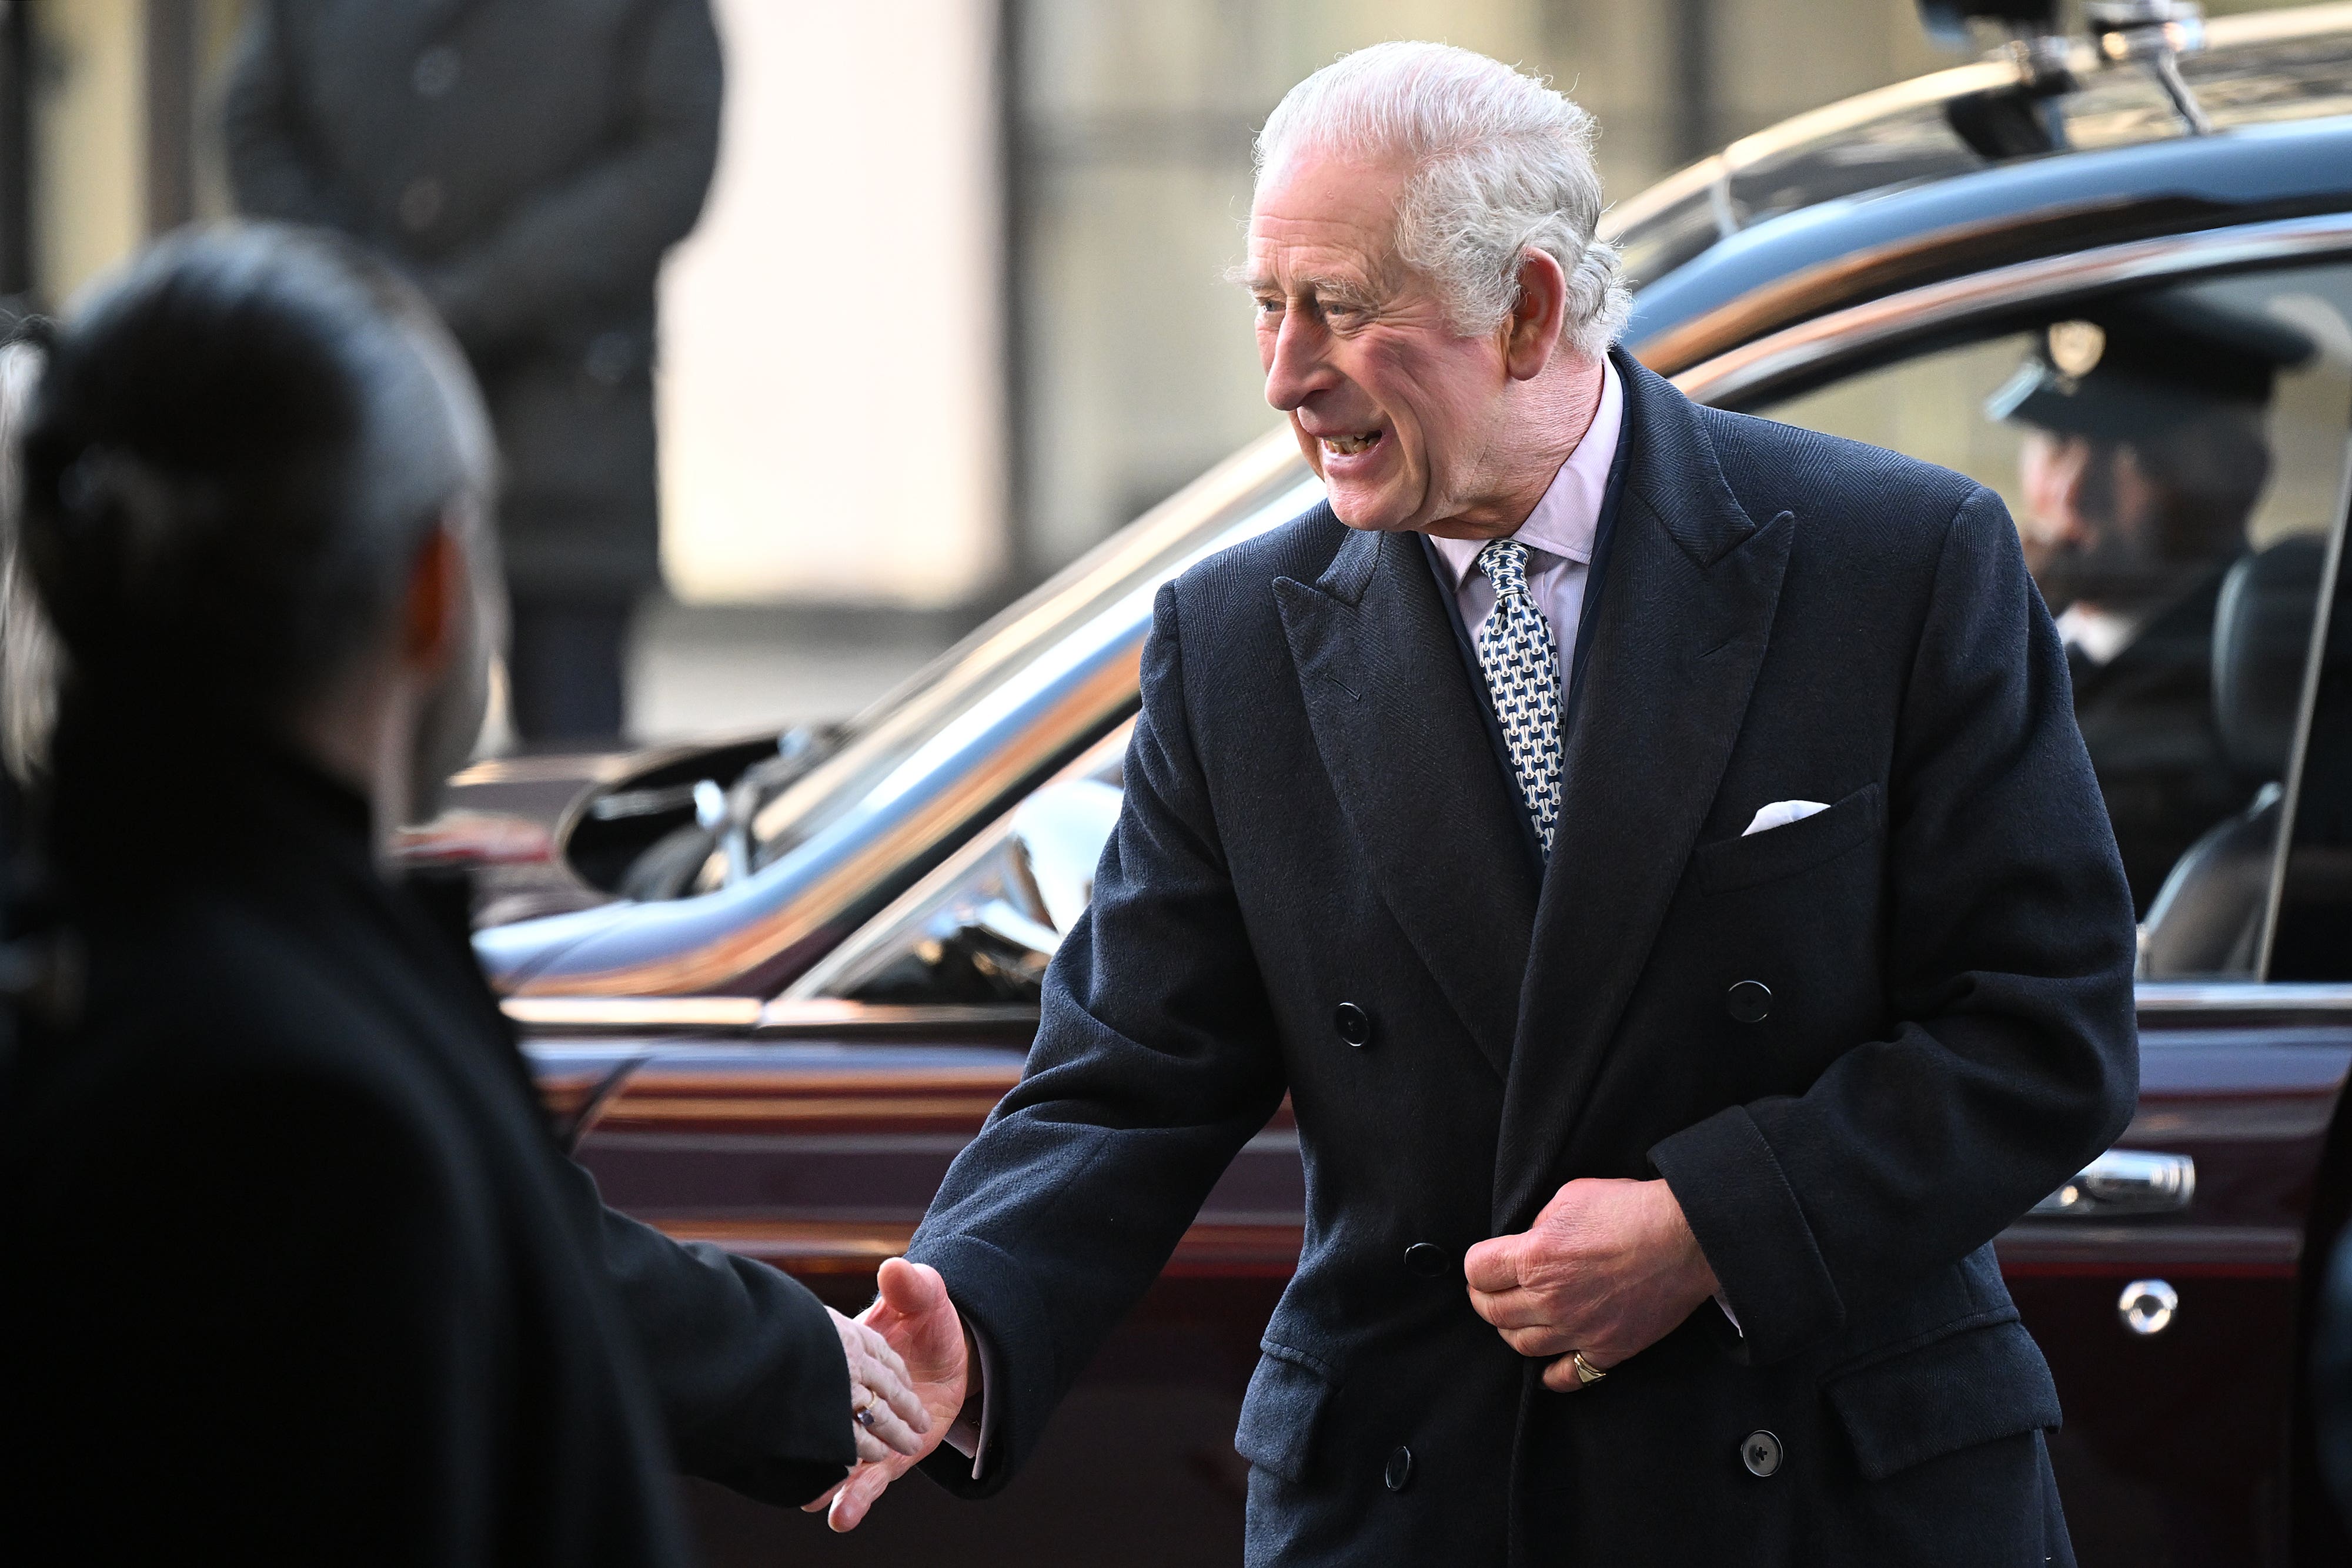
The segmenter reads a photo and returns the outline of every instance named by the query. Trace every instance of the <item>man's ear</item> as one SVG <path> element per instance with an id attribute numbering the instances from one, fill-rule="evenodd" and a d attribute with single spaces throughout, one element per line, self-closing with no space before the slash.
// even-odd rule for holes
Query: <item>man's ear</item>
<path id="1" fill-rule="evenodd" d="M 402 615 L 401 656 L 404 664 L 436 673 L 452 655 L 463 621 L 463 596 L 468 591 L 463 549 L 454 533 L 446 525 L 434 528 L 413 558 Z"/>
<path id="2" fill-rule="evenodd" d="M 1557 258 L 1539 249 L 1529 247 L 1521 252 L 1519 300 L 1505 325 L 1507 335 L 1505 346 L 1507 372 L 1515 380 L 1530 381 L 1543 371 L 1559 348 L 1567 307 L 1565 273 Z"/>

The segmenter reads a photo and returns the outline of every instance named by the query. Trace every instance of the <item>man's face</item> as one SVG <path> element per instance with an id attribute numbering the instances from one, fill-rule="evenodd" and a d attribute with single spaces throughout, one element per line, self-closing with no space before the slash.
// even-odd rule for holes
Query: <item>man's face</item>
<path id="1" fill-rule="evenodd" d="M 2057 609 L 2077 600 L 2103 608 L 2120 609 L 2167 590 L 2173 575 L 2158 559 L 2155 529 L 2164 494 L 2143 472 L 2130 447 L 2117 443 L 2035 429 L 2026 432 L 2021 449 L 2021 477 L 2024 504 L 2020 530 L 2027 561 L 2049 604 Z"/>
<path id="2" fill-rule="evenodd" d="M 1304 455 L 1324 482 L 1339 520 L 1360 529 L 1456 531 L 1447 522 L 1490 523 L 1499 520 L 1493 450 L 1507 384 L 1504 331 L 1467 340 L 1454 335 L 1435 287 L 1395 258 L 1392 230 L 1409 169 L 1400 164 L 1355 162 L 1308 149 L 1269 173 L 1255 202 L 1249 229 L 1248 267 L 1267 402 L 1287 414 Z"/>

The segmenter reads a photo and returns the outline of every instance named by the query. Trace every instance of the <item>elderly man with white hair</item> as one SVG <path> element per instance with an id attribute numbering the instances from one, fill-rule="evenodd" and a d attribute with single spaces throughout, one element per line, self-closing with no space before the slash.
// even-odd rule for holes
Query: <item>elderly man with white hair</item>
<path id="1" fill-rule="evenodd" d="M 1328 491 L 1326 505 L 1186 572 L 1159 593 L 1120 817 L 1086 916 L 1054 960 L 1026 1075 L 959 1159 L 868 1318 L 903 1354 L 955 1448 L 926 1461 L 937 1479 L 974 1496 L 1003 1487 L 1108 1329 L 1152 1281 L 1229 1160 L 1289 1095 L 1307 1172 L 1305 1246 L 1242 1408 L 1236 1447 L 1248 1462 L 1251 1563 L 2042 1564 L 2073 1560 L 2042 1434 L 2061 1419 L 2052 1377 L 2001 1283 L 1992 1238 L 2118 1134 L 2136 1102 L 2131 904 L 2070 705 L 2065 661 L 2000 499 L 1966 478 L 1884 452 L 1692 404 L 1610 342 L 1626 315 L 1582 110 L 1541 83 L 1462 49 L 1392 43 L 1347 57 L 1294 89 L 1263 130 L 1245 270 L 1267 389 Z M 907 1460 L 855 1472 L 831 1502 L 836 1526 L 854 1525 Z"/>

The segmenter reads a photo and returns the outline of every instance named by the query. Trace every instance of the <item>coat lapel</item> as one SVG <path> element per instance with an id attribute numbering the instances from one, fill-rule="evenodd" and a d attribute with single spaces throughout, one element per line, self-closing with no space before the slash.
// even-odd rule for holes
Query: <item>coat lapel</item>
<path id="1" fill-rule="evenodd" d="M 1567 738 L 1561 821 L 1536 915 L 1530 965 L 1521 996 L 1498 1145 L 1493 1218 L 1499 1234 L 1522 1228 L 1552 1194 L 1583 1103 L 1640 974 L 1729 758 L 1766 647 L 1796 518 L 1784 512 L 1759 527 L 1728 490 L 1700 413 L 1665 382 L 1621 355 L 1632 432 L 1628 474 Z"/>
<path id="2" fill-rule="evenodd" d="M 1312 585 L 1284 577 L 1273 584 L 1309 722 L 1352 835 L 1382 897 L 1499 1078 L 1507 1076 L 1535 916 L 1537 888 L 1510 794 L 1479 716 L 1485 695 L 1471 684 L 1428 563 L 1414 538 L 1349 531 L 1326 573 Z"/>

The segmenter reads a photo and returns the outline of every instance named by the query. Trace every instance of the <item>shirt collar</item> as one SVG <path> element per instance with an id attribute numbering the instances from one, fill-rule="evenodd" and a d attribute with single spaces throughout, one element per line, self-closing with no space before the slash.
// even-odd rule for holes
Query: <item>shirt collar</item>
<path id="1" fill-rule="evenodd" d="M 1528 547 L 1531 552 L 1589 565 L 1622 423 L 1623 397 L 1619 372 L 1604 356 L 1601 396 L 1588 430 L 1561 466 L 1525 522 L 1510 538 Z M 1449 572 L 1452 588 L 1458 592 L 1487 540 L 1432 537 L 1430 540 Z"/>

